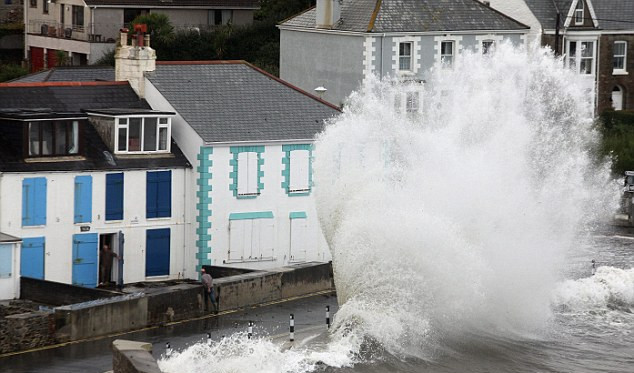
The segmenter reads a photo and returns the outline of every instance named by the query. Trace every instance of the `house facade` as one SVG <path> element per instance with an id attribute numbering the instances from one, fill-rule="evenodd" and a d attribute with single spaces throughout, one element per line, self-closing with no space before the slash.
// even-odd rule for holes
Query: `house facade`
<path id="1" fill-rule="evenodd" d="M 150 280 L 183 278 L 185 271 L 184 248 L 189 244 L 185 235 L 189 164 L 176 144 L 171 141 L 171 119 L 174 113 L 153 110 L 137 96 L 127 82 L 89 82 L 59 83 L 0 83 L 0 154 L 0 231 L 22 240 L 19 261 L 19 275 L 95 288 L 100 282 L 126 283 Z M 107 244 L 122 259 L 115 262 L 108 278 L 99 279 L 100 251 Z"/>
<path id="2" fill-rule="evenodd" d="M 189 159 L 196 159 L 195 183 L 197 187 L 195 227 L 197 269 L 204 265 L 213 265 L 257 269 L 273 268 L 291 264 L 312 261 L 324 262 L 330 260 L 330 254 L 317 219 L 312 178 L 312 150 L 314 136 L 323 129 L 324 120 L 340 113 L 337 108 L 268 74 L 243 61 L 158 62 L 155 71 L 145 73 L 145 98 L 155 109 L 172 110 L 177 113 L 173 121 L 173 135 Z"/>
<path id="3" fill-rule="evenodd" d="M 634 80 L 631 76 L 634 66 L 634 23 L 634 2 L 625 0 L 491 0 L 491 6 L 502 11 L 531 26 L 531 33 L 538 33 L 541 44 L 550 46 L 557 54 L 561 55 L 566 66 L 576 71 L 585 82 L 597 114 L 607 110 L 634 110 Z"/>
<path id="4" fill-rule="evenodd" d="M 76 66 L 96 63 L 105 54 L 113 50 L 121 28 L 126 27 L 139 15 L 156 13 L 168 15 L 173 26 L 177 29 L 204 29 L 226 24 L 243 25 L 252 23 L 254 11 L 260 7 L 256 0 L 231 1 L 225 0 L 214 0 L 203 2 L 192 0 L 169 2 L 158 0 L 144 0 L 132 2 L 120 0 L 26 0 L 24 5 L 25 17 L 25 58 L 29 61 L 32 72 L 57 66 L 62 58 L 66 59 L 65 64 Z"/>
<path id="5" fill-rule="evenodd" d="M 327 88 L 322 98 L 338 105 L 369 75 L 374 74 L 383 77 L 396 77 L 403 80 L 423 82 L 428 72 L 436 64 L 448 69 L 460 56 L 461 52 L 468 49 L 483 53 L 489 53 L 497 43 L 507 40 L 515 44 L 525 43 L 529 31 L 529 27 L 475 0 L 428 1 L 362 0 L 341 2 L 332 0 L 318 0 L 316 6 L 280 24 L 280 77 L 285 80 L 303 89 L 311 92 L 319 87 Z"/>

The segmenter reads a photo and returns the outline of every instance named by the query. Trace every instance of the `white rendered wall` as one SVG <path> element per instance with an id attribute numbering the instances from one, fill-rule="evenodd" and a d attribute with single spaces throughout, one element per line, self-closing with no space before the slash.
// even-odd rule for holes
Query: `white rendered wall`
<path id="1" fill-rule="evenodd" d="M 185 237 L 184 232 L 186 221 L 185 209 L 186 175 L 186 169 L 172 169 L 172 209 L 170 218 L 146 219 L 146 170 L 95 172 L 81 172 L 4 173 L 0 181 L 1 200 L 0 231 L 19 238 L 38 237 L 45 236 L 45 279 L 65 283 L 72 283 L 72 238 L 74 234 L 87 233 L 107 234 L 122 231 L 125 236 L 124 267 L 124 282 L 128 283 L 148 280 L 145 276 L 146 229 L 170 228 L 170 275 L 160 279 L 183 277 Z M 47 177 L 47 217 L 45 226 L 22 227 L 22 179 L 33 177 Z M 124 172 L 124 219 L 120 221 L 105 221 L 105 197 L 106 173 Z M 78 175 L 92 175 L 92 222 L 74 224 L 74 178 Z M 80 226 L 90 226 L 90 232 L 80 232 Z"/>
<path id="2" fill-rule="evenodd" d="M 237 199 L 229 188 L 233 181 L 230 177 L 233 168 L 229 163 L 233 156 L 230 152 L 230 145 L 214 146 L 211 158 L 213 162 L 211 169 L 212 175 L 211 208 L 211 264 L 242 268 L 263 269 L 273 268 L 291 264 L 289 260 L 291 219 L 289 217 L 290 212 L 306 212 L 308 228 L 306 234 L 307 246 L 306 261 L 329 261 L 331 257 L 327 245 L 320 228 L 315 206 L 314 193 L 314 186 L 309 196 L 289 196 L 281 186 L 284 179 L 282 175 L 283 165 L 282 160 L 286 153 L 282 151 L 282 144 L 253 144 L 249 145 L 266 145 L 265 150 L 262 154 L 264 161 L 262 168 L 264 175 L 261 180 L 264 185 L 264 189 L 260 191 L 260 195 L 252 199 Z M 274 261 L 251 261 L 223 263 L 228 258 L 229 238 L 229 217 L 231 213 L 261 212 L 272 211 L 274 218 Z"/>

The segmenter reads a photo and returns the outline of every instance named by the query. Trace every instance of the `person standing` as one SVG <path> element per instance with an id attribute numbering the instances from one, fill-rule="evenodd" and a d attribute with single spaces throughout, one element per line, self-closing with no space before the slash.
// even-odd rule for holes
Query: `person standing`
<path id="1" fill-rule="evenodd" d="M 209 311 L 208 301 L 210 301 L 214 309 L 214 313 L 218 314 L 218 307 L 216 303 L 213 288 L 213 280 L 210 274 L 206 273 L 205 268 L 201 268 L 201 280 L 203 287 L 204 296 L 203 297 L 204 307 L 205 311 Z"/>
<path id="2" fill-rule="evenodd" d="M 596 271 L 596 264 L 595 260 L 592 260 L 591 263 L 592 263 L 591 272 L 592 275 L 595 275 Z"/>
<path id="3" fill-rule="evenodd" d="M 111 275 L 113 262 L 114 258 L 119 259 L 119 256 L 111 250 L 109 244 L 103 244 L 99 257 L 99 285 L 105 285 L 109 283 L 111 279 Z"/>

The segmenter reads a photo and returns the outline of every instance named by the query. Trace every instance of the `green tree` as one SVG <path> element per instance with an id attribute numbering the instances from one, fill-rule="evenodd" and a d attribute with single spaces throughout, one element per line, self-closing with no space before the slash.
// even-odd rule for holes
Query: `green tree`
<path id="1" fill-rule="evenodd" d="M 600 116 L 599 122 L 603 138 L 601 146 L 601 153 L 606 156 L 610 156 L 613 162 L 612 167 L 613 174 L 621 176 L 627 170 L 634 170 L 634 112 L 605 110 Z"/>
<path id="2" fill-rule="evenodd" d="M 141 24 L 147 24 L 147 32 L 152 36 L 152 40 L 167 40 L 174 36 L 174 29 L 167 15 L 159 13 L 150 13 L 138 16 L 132 21 L 132 28 L 129 32 L 134 33 L 134 25 Z"/>
<path id="3" fill-rule="evenodd" d="M 27 74 L 28 70 L 19 65 L 15 64 L 8 64 L 4 65 L 0 64 L 0 82 L 3 82 L 14 79 Z"/>

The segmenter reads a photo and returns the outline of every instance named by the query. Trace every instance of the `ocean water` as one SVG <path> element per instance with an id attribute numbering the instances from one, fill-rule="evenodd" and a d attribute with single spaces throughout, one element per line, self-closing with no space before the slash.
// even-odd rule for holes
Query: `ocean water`
<path id="1" fill-rule="evenodd" d="M 599 136 L 593 122 L 589 96 L 575 74 L 565 69 L 547 50 L 528 51 L 501 44 L 492 56 L 466 53 L 453 70 L 437 67 L 423 86 L 368 78 L 360 90 L 352 94 L 341 116 L 332 120 L 316 141 L 314 168 L 315 194 L 321 226 L 332 253 L 339 308 L 331 331 L 313 337 L 305 343 L 287 350 L 272 338 L 248 339 L 239 332 L 211 345 L 200 343 L 165 357 L 158 362 L 165 372 L 572 372 L 633 372 L 634 364 L 634 240 L 600 230 L 618 204 L 619 186 L 610 180 L 609 162 L 595 157 Z M 590 274 L 590 259 L 597 259 L 597 274 Z M 409 98 L 409 108 L 418 107 L 418 113 L 408 113 L 404 104 Z"/>

